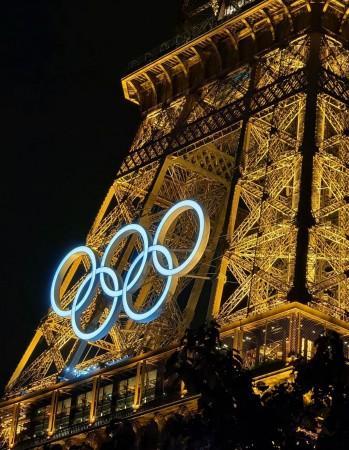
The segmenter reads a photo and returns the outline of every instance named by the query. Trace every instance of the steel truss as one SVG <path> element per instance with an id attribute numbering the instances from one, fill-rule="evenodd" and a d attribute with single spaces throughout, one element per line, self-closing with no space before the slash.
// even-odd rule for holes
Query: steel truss
<path id="1" fill-rule="evenodd" d="M 173 155 L 129 176 L 118 178 L 112 186 L 90 232 L 87 237 L 87 244 L 101 255 L 110 239 L 122 225 L 136 221 L 144 225 L 150 232 L 154 231 L 165 210 L 180 199 L 195 198 L 206 208 L 214 226 L 209 245 L 199 267 L 191 274 L 185 278 L 181 279 L 174 297 L 168 299 L 160 319 L 148 324 L 136 324 L 126 320 L 126 316 L 121 318 L 114 326 L 106 338 L 89 344 L 77 362 L 76 369 L 80 371 L 96 364 L 102 366 L 106 363 L 128 355 L 133 355 L 168 345 L 180 336 L 193 318 L 201 289 L 209 270 L 211 256 L 222 230 L 224 211 L 221 206 L 228 207 L 229 180 L 232 175 L 234 160 L 232 155 L 239 131 L 239 127 L 223 139 L 179 156 Z M 36 332 L 41 336 L 36 341 L 31 351 L 45 344 L 46 348 L 32 361 L 28 360 L 19 377 L 14 377 L 8 387 L 13 392 L 26 386 L 35 389 L 50 385 L 56 382 L 56 378 L 73 360 L 75 364 L 74 354 L 79 353 L 79 343 L 74 336 L 69 320 L 57 316 L 54 312 L 50 312 Z M 177 222 L 175 228 L 168 233 L 168 246 L 173 248 L 179 261 L 185 258 L 192 246 L 195 239 L 197 225 L 194 216 L 190 213 L 185 213 Z M 87 260 L 82 259 L 73 265 L 62 286 L 62 304 L 65 308 L 71 303 L 89 268 Z M 135 304 L 140 310 L 154 302 L 162 290 L 163 282 L 155 273 L 150 273 L 135 299 Z M 114 256 L 113 263 L 119 272 L 127 269 L 130 257 L 135 249 L 141 251 L 141 244 L 137 239 L 122 241 Z M 95 300 L 83 316 L 83 323 L 90 323 L 97 314 L 101 322 L 107 313 L 107 306 L 98 294 Z"/>
<path id="2" fill-rule="evenodd" d="M 277 304 L 291 300 L 300 252 L 299 237 L 303 229 L 299 206 L 304 194 L 303 183 L 308 126 L 309 102 L 312 79 L 309 74 L 309 62 L 315 53 L 312 32 L 305 31 L 284 45 L 261 54 L 253 61 L 226 75 L 145 114 L 129 153 L 123 162 L 114 183 L 110 188 L 86 240 L 87 244 L 101 254 L 116 231 L 125 224 L 137 221 L 151 231 L 155 229 L 165 210 L 180 199 L 194 198 L 206 207 L 211 220 L 211 238 L 204 256 L 194 272 L 181 280 L 173 297 L 168 299 L 163 314 L 155 322 L 145 325 L 132 323 L 122 316 L 106 338 L 91 343 L 81 352 L 68 320 L 49 312 L 42 322 L 6 388 L 9 394 L 46 387 L 54 384 L 72 360 L 79 371 L 95 365 L 101 366 L 119 358 L 161 348 L 175 341 L 195 317 L 199 300 L 209 303 L 207 317 L 215 316 L 224 325 L 236 318 L 259 313 Z M 314 94 L 316 114 L 314 133 L 316 145 L 311 163 L 311 213 L 314 223 L 305 227 L 309 237 L 302 258 L 306 260 L 305 288 L 309 293 L 309 299 L 296 298 L 339 318 L 346 318 L 348 306 L 348 238 L 349 233 L 348 200 L 348 78 L 349 53 L 339 41 L 323 34 L 317 55 L 321 69 L 318 75 Z M 193 216 L 189 213 L 182 216 L 168 236 L 168 244 L 175 252 L 179 260 L 185 257 L 195 240 L 196 224 Z M 89 268 L 88 262 L 82 259 L 73 265 L 62 286 L 62 303 L 68 307 Z M 140 310 L 154 301 L 162 289 L 163 281 L 152 271 L 133 300 Z M 127 269 L 131 255 L 141 248 L 141 242 L 132 238 L 121 243 L 115 254 L 113 263 L 120 273 Z M 100 294 L 82 317 L 85 325 L 94 320 L 102 321 L 107 312 L 107 305 Z"/>
<path id="3" fill-rule="evenodd" d="M 300 221 L 298 205 L 305 199 L 300 197 L 301 183 L 301 171 L 304 166 L 304 153 L 310 149 L 302 148 L 306 124 L 304 124 L 306 103 L 304 94 L 299 94 L 249 118 L 245 142 L 242 172 L 235 191 L 240 209 L 246 211 L 242 220 L 238 220 L 230 237 L 229 247 L 225 255 L 229 278 L 236 286 L 221 306 L 216 305 L 215 311 L 222 323 L 227 323 L 234 318 L 260 312 L 278 303 L 288 301 L 295 280 L 296 236 L 299 231 L 297 225 Z M 307 250 L 306 285 L 312 306 L 338 318 L 348 319 L 348 218 L 348 117 L 346 96 L 336 94 L 348 84 L 344 73 L 349 54 L 338 42 L 328 37 L 322 37 L 319 56 L 322 69 L 319 80 L 319 86 L 316 102 L 316 125 L 315 134 L 316 148 L 310 175 L 312 179 L 311 192 L 311 213 L 314 221 L 309 228 L 309 246 Z M 324 90 L 325 80 L 331 80 L 332 89 L 327 86 Z M 272 58 L 269 66 L 274 66 Z"/>

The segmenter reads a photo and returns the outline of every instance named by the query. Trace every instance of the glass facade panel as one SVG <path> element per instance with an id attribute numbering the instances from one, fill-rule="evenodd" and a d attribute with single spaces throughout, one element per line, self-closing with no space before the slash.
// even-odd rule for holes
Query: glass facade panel
<path id="1" fill-rule="evenodd" d="M 73 418 L 72 423 L 75 424 L 88 421 L 91 403 L 92 396 L 92 392 L 88 391 L 77 396 L 76 398 L 76 402 L 75 406 L 73 410 Z"/>
<path id="2" fill-rule="evenodd" d="M 69 421 L 71 409 L 71 399 L 69 396 L 68 398 L 58 401 L 57 408 L 55 427 L 58 430 L 65 428 L 69 426 Z"/>
<path id="3" fill-rule="evenodd" d="M 151 401 L 155 399 L 156 389 L 157 373 L 157 369 L 153 369 L 145 372 L 144 380 L 143 384 L 142 401 L 143 404 Z"/>
<path id="4" fill-rule="evenodd" d="M 310 319 L 302 317 L 300 323 L 300 347 L 299 351 L 300 355 L 307 359 L 311 359 L 315 352 L 315 348 L 314 344 L 316 340 L 320 335 L 324 333 L 326 329 L 325 329 L 324 325 Z"/>
<path id="5" fill-rule="evenodd" d="M 345 335 L 344 337 L 343 335 L 343 342 L 344 356 L 347 361 L 349 360 L 349 335 Z"/>
<path id="6" fill-rule="evenodd" d="M 244 366 L 247 368 L 252 368 L 259 365 L 269 363 L 276 361 L 285 361 L 288 355 L 289 349 L 289 317 L 267 322 L 265 324 L 252 329 L 247 330 L 243 332 L 242 347 L 242 354 L 244 362 Z"/>
<path id="7" fill-rule="evenodd" d="M 32 414 L 31 425 L 31 433 L 34 438 L 38 437 L 43 436 L 47 433 L 49 417 L 49 413 L 50 407 L 49 405 L 45 405 L 33 410 Z"/>
<path id="8" fill-rule="evenodd" d="M 116 406 L 117 411 L 124 409 L 132 408 L 134 399 L 135 387 L 136 381 L 136 377 L 132 376 L 134 377 L 124 379 L 119 382 L 118 386 Z"/>
<path id="9" fill-rule="evenodd" d="M 98 395 L 97 416 L 101 417 L 110 414 L 112 409 L 113 389 L 113 384 L 111 383 L 104 386 L 101 386 L 98 393 Z"/>

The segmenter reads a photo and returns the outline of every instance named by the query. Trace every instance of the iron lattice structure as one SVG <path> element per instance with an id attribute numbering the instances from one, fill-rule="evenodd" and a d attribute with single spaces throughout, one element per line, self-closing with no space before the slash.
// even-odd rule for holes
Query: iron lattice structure
<path id="1" fill-rule="evenodd" d="M 159 319 L 149 324 L 134 324 L 122 316 L 107 337 L 82 348 L 74 336 L 69 320 L 50 312 L 42 321 L 32 341 L 7 386 L 9 396 L 53 386 L 66 366 L 73 363 L 81 372 L 92 365 L 104 365 L 123 357 L 161 349 L 176 341 L 192 322 L 214 317 L 224 326 L 245 318 L 251 319 L 291 301 L 302 303 L 340 321 L 348 321 L 349 297 L 349 111 L 349 50 L 349 8 L 344 0 L 322 2 L 266 0 L 252 3 L 248 1 L 234 6 L 219 2 L 220 16 L 210 30 L 125 77 L 122 81 L 126 98 L 138 104 L 142 111 L 142 122 L 128 154 L 123 162 L 86 239 L 87 244 L 101 255 L 114 233 L 126 223 L 138 222 L 153 232 L 167 208 L 179 200 L 194 198 L 207 209 L 211 222 L 211 236 L 206 252 L 194 272 L 182 279 Z M 193 216 L 186 212 L 169 232 L 166 243 L 181 261 L 193 245 L 197 225 Z M 88 262 L 82 259 L 75 262 L 64 281 L 61 292 L 63 305 L 68 306 L 89 269 Z M 139 310 L 152 303 L 161 290 L 163 281 L 151 272 L 134 300 Z M 112 263 L 121 272 L 126 270 L 134 252 L 140 251 L 141 244 L 135 237 L 121 242 Z M 83 317 L 85 323 L 104 319 L 108 306 L 98 293 L 93 303 Z"/>

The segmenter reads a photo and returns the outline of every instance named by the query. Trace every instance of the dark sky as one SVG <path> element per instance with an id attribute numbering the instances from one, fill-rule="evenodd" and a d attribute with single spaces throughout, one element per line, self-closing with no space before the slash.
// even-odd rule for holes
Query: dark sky
<path id="1" fill-rule="evenodd" d="M 2 5 L 1 71 L 3 76 L 1 102 L 2 115 L 1 176 L 1 266 L 0 389 L 5 384 L 27 346 L 41 318 L 48 310 L 50 281 L 59 259 L 71 248 L 84 242 L 87 233 L 133 137 L 140 119 L 137 108 L 123 100 L 120 79 L 125 72 L 129 61 L 172 36 L 179 17 L 179 0 L 124 1 L 98 0 L 73 1 L 28 0 L 21 2 L 6 2 L 12 5 L 7 12 Z"/>

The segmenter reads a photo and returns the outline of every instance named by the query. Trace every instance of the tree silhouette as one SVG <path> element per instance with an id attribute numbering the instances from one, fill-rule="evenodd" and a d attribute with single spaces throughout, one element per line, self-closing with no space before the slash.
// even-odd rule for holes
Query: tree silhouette
<path id="1" fill-rule="evenodd" d="M 169 359 L 166 369 L 167 380 L 171 380 L 167 389 L 172 389 L 171 383 L 177 386 L 178 380 L 182 380 L 189 391 L 201 394 L 198 405 L 198 413 L 190 415 L 186 425 L 182 423 L 184 419 L 174 418 L 166 433 L 177 437 L 179 428 L 182 435 L 182 448 L 211 448 L 217 449 L 249 448 L 257 439 L 264 441 L 262 434 L 258 439 L 258 434 L 261 412 L 261 404 L 258 396 L 253 392 L 251 374 L 242 368 L 242 360 L 237 351 L 229 349 L 219 338 L 219 326 L 214 320 L 209 323 L 202 326 L 197 330 L 187 330 L 182 340 L 182 348 Z M 251 420 L 256 423 L 255 427 L 250 426 Z M 166 439 L 163 448 L 168 444 Z"/>
<path id="2" fill-rule="evenodd" d="M 294 362 L 295 381 L 281 384 L 265 392 L 261 398 L 264 414 L 268 419 L 269 424 L 268 429 L 273 442 L 281 449 L 289 450 L 294 449 L 314 449 L 329 450 L 349 448 L 348 431 L 348 416 L 349 412 L 348 391 L 348 372 L 345 363 L 342 340 L 336 332 L 328 331 L 319 337 L 315 342 L 315 353 L 309 362 L 302 358 L 298 358 Z"/>
<path id="3" fill-rule="evenodd" d="M 309 361 L 302 357 L 295 357 L 289 363 L 293 371 L 294 379 L 269 387 L 261 382 L 254 387 L 252 372 L 244 369 L 239 353 L 222 342 L 219 335 L 219 326 L 214 320 L 196 330 L 186 330 L 179 349 L 166 361 L 164 386 L 168 395 L 178 391 L 180 383 L 184 382 L 187 390 L 192 394 L 200 394 L 197 411 L 189 411 L 183 407 L 167 418 L 160 431 L 156 422 L 152 420 L 136 430 L 129 420 L 111 422 L 105 431 L 108 437 L 102 446 L 103 450 L 274 450 L 345 450 L 349 449 L 349 371 L 344 359 L 343 344 L 339 334 L 328 330 L 314 342 L 315 354 Z M 55 450 L 52 445 L 46 449 Z M 259 394 L 254 390 L 257 386 Z"/>
<path id="4" fill-rule="evenodd" d="M 127 420 L 122 421 L 112 421 L 107 427 L 106 431 L 108 438 L 103 444 L 101 448 L 103 450 L 132 450 L 136 449 L 136 434 L 131 423 Z"/>
<path id="5" fill-rule="evenodd" d="M 182 348 L 170 358 L 166 367 L 169 384 L 168 389 L 182 379 L 191 392 L 201 393 L 198 412 L 191 419 L 190 426 L 183 427 L 180 418 L 175 419 L 178 429 L 185 429 L 188 435 L 182 438 L 182 442 L 189 442 L 197 433 L 200 437 L 193 441 L 199 448 L 218 449 L 236 449 L 240 450 L 253 448 L 263 450 L 273 449 L 292 450 L 297 449 L 342 450 L 349 448 L 349 379 L 344 357 L 342 340 L 337 333 L 329 331 L 320 336 L 315 342 L 315 353 L 309 362 L 300 356 L 292 362 L 294 373 L 294 382 L 288 381 L 266 389 L 261 396 L 254 394 L 251 373 L 243 369 L 241 358 L 235 350 L 231 350 L 220 341 L 218 326 L 214 321 L 196 330 L 187 330 L 182 341 Z M 178 436 L 178 432 L 173 425 L 165 432 Z"/>

